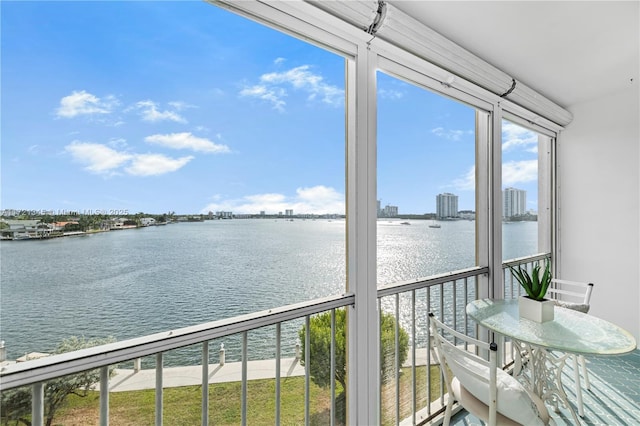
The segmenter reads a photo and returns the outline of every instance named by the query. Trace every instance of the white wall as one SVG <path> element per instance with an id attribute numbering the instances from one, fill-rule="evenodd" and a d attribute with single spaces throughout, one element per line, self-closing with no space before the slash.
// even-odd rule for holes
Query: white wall
<path id="1" fill-rule="evenodd" d="M 559 215 L 559 274 L 561 278 L 595 282 L 591 313 L 617 324 L 631 332 L 640 343 L 640 174 L 639 85 L 634 81 L 626 90 L 597 100 L 574 105 L 568 108 L 574 115 L 574 120 L 561 135 L 558 145 Z"/>

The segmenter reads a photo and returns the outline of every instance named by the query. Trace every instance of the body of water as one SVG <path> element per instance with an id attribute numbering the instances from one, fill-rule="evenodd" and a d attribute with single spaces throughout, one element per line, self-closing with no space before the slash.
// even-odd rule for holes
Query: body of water
<path id="1" fill-rule="evenodd" d="M 187 223 L 36 241 L 2 241 L 0 248 L 0 339 L 5 341 L 8 359 L 14 359 L 29 352 L 50 352 L 64 339 L 73 336 L 91 338 L 112 336 L 121 340 L 221 319 L 344 292 L 346 277 L 345 221 L 339 220 L 263 220 L 228 220 Z M 387 284 L 473 266 L 475 262 L 475 223 L 470 221 L 441 222 L 442 228 L 431 228 L 428 221 L 411 221 L 409 226 L 396 221 L 379 220 L 378 225 L 378 284 Z M 537 253 L 537 222 L 523 222 L 504 225 L 505 259 Z M 272 345 L 261 346 L 266 338 L 258 332 L 251 332 L 249 341 L 252 359 L 274 356 Z M 199 362 L 200 352 L 194 348 L 167 356 L 167 364 Z M 283 327 L 283 351 L 293 353 L 299 322 L 293 322 Z M 232 349 L 239 345 L 238 338 L 225 339 L 225 347 Z"/>

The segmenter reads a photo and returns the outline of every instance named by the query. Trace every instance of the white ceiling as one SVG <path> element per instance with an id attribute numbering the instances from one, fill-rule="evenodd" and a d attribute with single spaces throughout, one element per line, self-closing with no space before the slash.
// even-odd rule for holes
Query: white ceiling
<path id="1" fill-rule="evenodd" d="M 390 3 L 471 52 L 564 107 L 591 100 L 639 84 L 640 62 L 640 1 L 423 1 L 392 1 Z"/>

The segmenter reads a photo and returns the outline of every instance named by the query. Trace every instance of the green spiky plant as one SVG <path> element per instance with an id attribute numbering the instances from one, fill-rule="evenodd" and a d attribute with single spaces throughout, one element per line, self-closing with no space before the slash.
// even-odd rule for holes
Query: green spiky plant
<path id="1" fill-rule="evenodd" d="M 516 268 L 510 266 L 510 269 L 517 280 L 526 292 L 529 297 L 535 300 L 540 301 L 544 300 L 548 288 L 552 279 L 549 262 L 547 262 L 543 273 L 540 276 L 540 265 L 536 264 L 532 269 L 531 275 L 526 269 L 519 266 Z"/>

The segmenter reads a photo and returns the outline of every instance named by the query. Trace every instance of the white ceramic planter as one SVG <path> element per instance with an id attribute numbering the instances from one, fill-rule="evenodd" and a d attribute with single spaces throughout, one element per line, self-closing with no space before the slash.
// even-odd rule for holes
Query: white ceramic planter
<path id="1" fill-rule="evenodd" d="M 554 308 L 555 304 L 553 300 L 549 300 L 537 301 L 526 296 L 519 296 L 519 314 L 521 318 L 525 318 L 540 323 L 554 320 Z"/>

